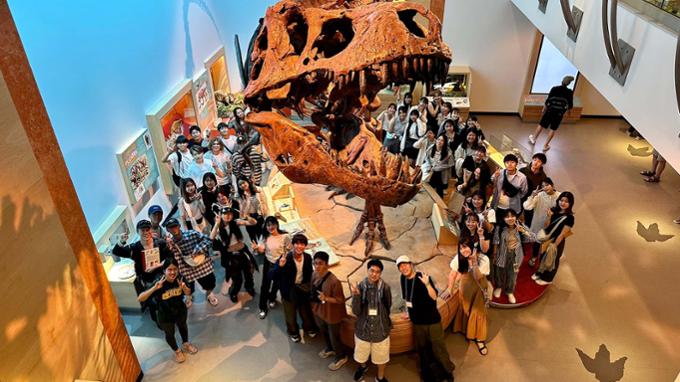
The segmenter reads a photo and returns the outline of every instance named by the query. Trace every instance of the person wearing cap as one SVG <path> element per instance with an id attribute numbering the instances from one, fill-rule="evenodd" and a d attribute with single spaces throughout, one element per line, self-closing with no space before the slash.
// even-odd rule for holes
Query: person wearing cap
<path id="1" fill-rule="evenodd" d="M 192 229 L 184 231 L 182 231 L 178 220 L 174 218 L 170 218 L 165 225 L 169 234 L 166 239 L 169 247 L 173 250 L 175 258 L 179 266 L 179 271 L 185 281 L 189 287 L 191 292 L 187 301 L 189 306 L 191 305 L 192 297 L 195 290 L 195 282 L 199 283 L 206 293 L 206 298 L 210 305 L 217 306 L 219 301 L 216 296 L 212 293 L 216 286 L 216 280 L 212 261 L 208 252 L 212 246 L 212 242 L 208 236 Z"/>
<path id="2" fill-rule="evenodd" d="M 176 186 L 179 187 L 181 179 L 186 178 L 190 176 L 189 169 L 193 161 L 193 157 L 188 148 L 189 143 L 186 137 L 181 135 L 176 138 L 175 143 L 174 150 L 168 152 L 162 160 L 162 162 L 170 165 L 172 170 L 172 179 Z"/>
<path id="3" fill-rule="evenodd" d="M 339 369 L 347 363 L 348 359 L 345 348 L 340 339 L 340 328 L 342 320 L 347 316 L 344 293 L 342 285 L 339 279 L 328 269 L 329 265 L 329 256 L 327 252 L 320 251 L 315 253 L 313 257 L 314 269 L 312 276 L 312 308 L 316 322 L 320 329 L 325 341 L 325 347 L 317 354 L 324 359 L 334 356 L 334 360 L 327 366 L 330 370 L 335 371 Z"/>
<path id="4" fill-rule="evenodd" d="M 253 272 L 257 267 L 252 256 L 244 242 L 244 238 L 240 226 L 257 224 L 255 220 L 249 216 L 242 219 L 238 219 L 239 211 L 229 207 L 220 207 L 215 216 L 215 224 L 211 231 L 210 238 L 213 243 L 213 250 L 220 252 L 221 264 L 225 270 L 225 279 L 232 279 L 232 284 L 228 291 L 231 301 L 235 303 L 238 302 L 238 295 L 245 280 L 245 286 L 246 290 L 251 296 L 255 295 Z"/>
<path id="5" fill-rule="evenodd" d="M 392 326 L 390 315 L 392 303 L 391 288 L 381 277 L 384 268 L 382 262 L 378 259 L 372 259 L 367 262 L 367 277 L 358 283 L 349 284 L 352 295 L 352 311 L 356 318 L 354 342 L 355 340 L 354 359 L 359 365 L 354 374 L 354 381 L 361 381 L 368 369 L 367 363 L 370 356 L 373 364 L 377 365 L 378 370 L 375 382 L 387 382 L 385 375 L 386 366 L 390 358 L 390 333 Z"/>
<path id="6" fill-rule="evenodd" d="M 544 143 L 543 152 L 550 150 L 550 143 L 559 127 L 563 117 L 566 112 L 573 108 L 573 90 L 567 88 L 575 78 L 568 75 L 563 78 L 561 85 L 552 87 L 545 102 L 543 110 L 543 115 L 533 135 L 529 135 L 529 142 L 534 146 L 543 129 L 550 129 L 548 135 L 546 142 Z"/>
<path id="7" fill-rule="evenodd" d="M 154 238 L 165 238 L 165 233 L 161 224 L 163 220 L 164 215 L 163 210 L 159 205 L 151 205 L 148 210 L 148 216 L 150 221 L 152 225 L 151 230 Z"/>
<path id="8" fill-rule="evenodd" d="M 492 208 L 496 209 L 496 216 L 503 216 L 506 210 L 511 209 L 517 214 L 522 213 L 522 199 L 528 190 L 527 177 L 517 169 L 518 159 L 514 154 L 507 154 L 504 159 L 505 170 L 498 169 L 493 176 L 492 179 L 494 185 L 493 190 L 493 195 Z"/>
<path id="9" fill-rule="evenodd" d="M 441 323 L 441 317 L 437 308 L 437 301 L 438 292 L 430 276 L 424 272 L 417 272 L 408 256 L 402 255 L 396 260 L 397 268 L 401 274 L 400 279 L 401 293 L 405 303 L 406 312 L 405 317 L 412 322 L 416 351 L 419 355 L 420 361 L 421 376 L 425 380 L 431 380 L 430 372 L 432 358 L 445 370 L 447 376 L 452 380 L 453 371 L 455 367 L 449 356 L 444 340 L 444 333 Z"/>
<path id="10" fill-rule="evenodd" d="M 138 295 L 149 288 L 162 273 L 161 266 L 166 259 L 173 258 L 174 254 L 169 248 L 165 240 L 161 238 L 154 238 L 152 230 L 152 224 L 149 220 L 143 219 L 137 223 L 136 228 L 139 238 L 139 240 L 131 244 L 126 243 L 129 237 L 127 233 L 122 234 L 118 239 L 112 250 L 112 254 L 119 257 L 129 258 L 133 260 L 136 277 L 134 283 L 135 290 Z M 156 322 L 156 306 L 152 303 L 142 303 L 142 309 L 148 308 L 152 319 Z"/>
<path id="11" fill-rule="evenodd" d="M 309 337 L 314 338 L 319 330 L 314 320 L 310 302 L 311 293 L 312 263 L 312 257 L 305 250 L 308 244 L 308 238 L 303 234 L 299 233 L 294 235 L 291 239 L 293 250 L 280 257 L 271 272 L 273 277 L 279 279 L 279 286 L 282 299 L 288 335 L 293 342 L 300 342 L 301 338 L 297 317 L 298 313 L 302 320 L 302 326 L 304 331 Z"/>

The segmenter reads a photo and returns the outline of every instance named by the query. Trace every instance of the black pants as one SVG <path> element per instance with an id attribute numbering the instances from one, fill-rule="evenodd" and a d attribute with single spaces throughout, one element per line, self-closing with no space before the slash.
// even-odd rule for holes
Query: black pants
<path id="1" fill-rule="evenodd" d="M 271 269 L 274 265 L 265 258 L 264 260 L 262 272 L 262 280 L 260 292 L 259 303 L 259 309 L 263 311 L 268 312 L 268 302 L 274 302 L 279 289 L 278 280 L 277 278 L 272 278 L 270 274 Z"/>
<path id="2" fill-rule="evenodd" d="M 250 216 L 254 218 L 257 222 L 257 224 L 251 226 L 247 226 L 245 227 L 251 240 L 257 241 L 260 236 L 262 235 L 262 231 L 264 223 L 264 219 L 262 215 L 254 214 L 250 214 Z"/>
<path id="3" fill-rule="evenodd" d="M 416 351 L 422 357 L 423 354 L 432 355 L 435 361 L 439 363 L 445 370 L 448 374 L 452 374 L 455 366 L 451 360 L 444 341 L 444 332 L 440 321 L 439 323 L 428 325 L 413 325 L 413 329 Z M 421 359 L 421 374 L 422 368 L 426 368 L 430 367 L 429 362 L 423 362 L 427 356 Z"/>
<path id="4" fill-rule="evenodd" d="M 433 171 L 433 173 L 429 183 L 436 191 L 439 196 L 442 197 L 444 196 L 444 191 L 448 188 L 448 184 L 443 181 L 443 175 L 444 175 L 442 171 Z M 447 171 L 449 170 L 445 170 L 443 171 Z"/>
<path id="5" fill-rule="evenodd" d="M 222 255 L 222 264 L 225 268 L 226 280 L 232 279 L 232 284 L 229 291 L 230 296 L 236 296 L 242 288 L 244 281 L 246 291 L 254 291 L 253 268 L 250 260 L 246 253 L 243 251 L 236 253 L 228 253 Z M 225 257 L 228 265 L 225 266 Z"/>
<path id="6" fill-rule="evenodd" d="M 158 324 L 157 319 L 157 305 L 154 299 L 150 298 L 145 301 L 140 303 L 141 308 L 143 313 L 144 309 L 148 309 L 150 314 L 151 319 Z M 152 282 L 144 282 L 138 274 L 133 283 L 136 293 L 138 296 L 143 292 L 151 288 L 155 284 Z"/>
<path id="7" fill-rule="evenodd" d="M 216 278 L 213 272 L 208 275 L 203 277 L 187 283 L 191 291 L 191 294 L 193 294 L 195 290 L 195 284 L 197 281 L 205 291 L 212 291 L 216 286 Z M 210 259 L 205 261 L 211 261 Z"/>
<path id="8" fill-rule="evenodd" d="M 340 327 L 341 323 L 331 324 L 325 321 L 320 317 L 315 315 L 314 317 L 316 323 L 324 337 L 325 343 L 325 351 L 333 351 L 336 353 L 335 357 L 335 361 L 345 358 L 346 354 L 345 348 L 340 339 Z"/>
<path id="9" fill-rule="evenodd" d="M 159 322 L 159 327 L 164 331 L 165 335 L 165 339 L 168 344 L 172 349 L 174 351 L 178 350 L 178 347 L 175 336 L 175 326 L 177 326 L 183 343 L 188 342 L 189 340 L 188 336 L 187 315 L 186 310 L 176 321 L 172 322 Z"/>
<path id="10" fill-rule="evenodd" d="M 289 335 L 299 335 L 299 327 L 297 319 L 298 312 L 302 320 L 302 325 L 303 329 L 306 333 L 313 332 L 318 332 L 318 328 L 314 320 L 313 314 L 311 309 L 311 305 L 309 301 L 294 301 L 283 299 L 283 304 L 287 331 Z"/>

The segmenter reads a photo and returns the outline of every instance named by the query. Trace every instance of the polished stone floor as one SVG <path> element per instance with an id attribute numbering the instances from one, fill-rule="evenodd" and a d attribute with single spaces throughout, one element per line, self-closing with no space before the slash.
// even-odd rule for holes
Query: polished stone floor
<path id="1" fill-rule="evenodd" d="M 568 239 L 565 252 L 566 258 L 553 285 L 542 299 L 528 307 L 516 310 L 491 310 L 489 356 L 483 357 L 459 335 L 448 334 L 447 346 L 457 366 L 456 381 L 608 381 L 608 375 L 624 362 L 622 381 L 674 381 L 680 370 L 680 293 L 676 279 L 680 265 L 680 227 L 671 221 L 680 216 L 680 176 L 671 168 L 667 168 L 659 184 L 644 183 L 638 172 L 649 167 L 652 158 L 633 151 L 649 144 L 630 138 L 625 134 L 626 125 L 622 120 L 586 119 L 577 124 L 562 126 L 552 144 L 546 169 L 559 190 L 569 190 L 575 194 L 575 235 Z M 245 301 L 235 305 L 222 296 L 218 308 L 209 307 L 199 296 L 189 318 L 190 336 L 201 351 L 180 365 L 175 364 L 159 330 L 145 317 L 126 315 L 125 319 L 147 381 L 349 381 L 355 365 L 351 363 L 339 371 L 331 372 L 326 369 L 327 361 L 317 358 L 323 342 L 318 338 L 298 345 L 288 342 L 281 307 L 274 309 L 265 321 L 257 319 L 257 301 Z M 524 144 L 534 124 L 522 124 L 518 118 L 506 116 L 481 116 L 480 121 L 486 134 L 500 137 L 504 134 Z M 415 354 L 394 356 L 386 372 L 389 381 L 418 381 Z M 638 234 L 638 221 L 645 227 L 657 222 L 660 235 L 676 235 L 670 240 L 649 242 Z M 602 344 L 610 352 L 611 364 L 601 357 L 591 361 Z M 337 222 L 351 227 L 355 222 Z"/>

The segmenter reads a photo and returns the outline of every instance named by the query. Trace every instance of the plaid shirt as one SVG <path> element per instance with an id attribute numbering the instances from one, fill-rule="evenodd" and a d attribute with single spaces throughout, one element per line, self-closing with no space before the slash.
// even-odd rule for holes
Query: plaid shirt
<path id="1" fill-rule="evenodd" d="M 212 241 L 205 235 L 194 230 L 182 231 L 181 239 L 177 240 L 173 239 L 173 243 L 170 247 L 174 253 L 175 259 L 178 261 L 180 274 L 184 277 L 186 282 L 191 282 L 208 275 L 214 272 L 212 261 L 210 258 L 209 249 L 212 245 Z M 202 264 L 196 267 L 192 267 L 184 262 L 183 256 L 189 256 L 196 252 L 201 252 L 205 254 L 207 258 Z"/>

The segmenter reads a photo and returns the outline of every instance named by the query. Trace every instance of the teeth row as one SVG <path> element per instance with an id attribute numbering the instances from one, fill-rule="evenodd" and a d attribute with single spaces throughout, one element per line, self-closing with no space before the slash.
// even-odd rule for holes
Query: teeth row
<path id="1" fill-rule="evenodd" d="M 420 167 L 416 168 L 415 172 L 411 172 L 408 158 L 402 155 L 396 155 L 383 150 L 381 154 L 380 160 L 377 164 L 372 159 L 367 167 L 364 167 L 358 159 L 355 164 L 348 165 L 344 160 L 340 159 L 336 150 L 331 150 L 329 153 L 332 159 L 338 167 L 345 168 L 354 173 L 369 177 L 381 177 L 390 180 L 412 184 L 420 183 L 422 173 Z"/>
<path id="2" fill-rule="evenodd" d="M 443 59 L 412 56 L 392 61 L 384 62 L 380 64 L 373 64 L 357 71 L 350 71 L 346 73 L 336 73 L 332 71 L 319 71 L 320 75 L 340 90 L 352 83 L 358 82 L 361 93 L 365 95 L 368 75 L 377 78 L 381 85 L 386 86 L 393 82 L 411 81 L 412 80 L 441 81 L 445 80 L 448 70 L 449 63 Z M 306 75 L 306 79 L 310 84 L 316 81 L 319 77 L 315 71 Z"/>

